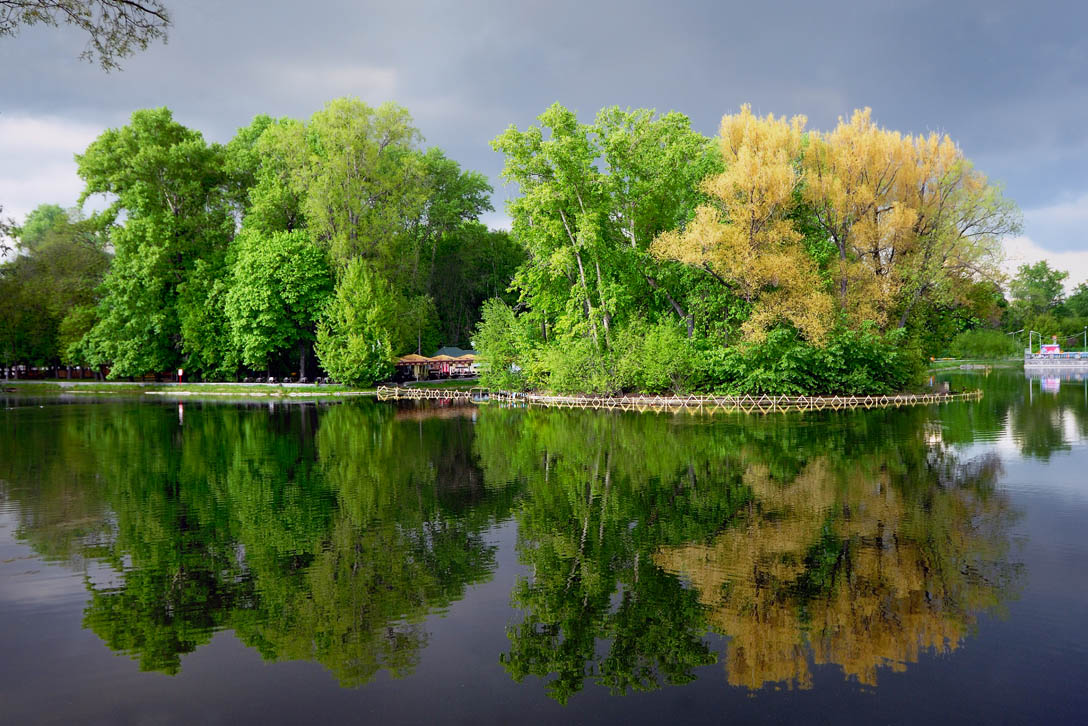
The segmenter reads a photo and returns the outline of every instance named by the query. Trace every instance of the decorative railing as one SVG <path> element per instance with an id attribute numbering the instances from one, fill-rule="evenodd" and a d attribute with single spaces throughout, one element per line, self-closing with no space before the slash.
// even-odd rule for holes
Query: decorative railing
<path id="1" fill-rule="evenodd" d="M 728 412 L 767 413 L 787 411 L 865 409 L 937 404 L 959 401 L 981 400 L 982 392 L 906 394 L 867 396 L 771 396 L 767 395 L 715 396 L 690 395 L 682 396 L 599 396 L 577 395 L 572 396 L 511 392 L 489 392 L 482 388 L 462 389 L 437 389 L 383 386 L 377 389 L 378 400 L 463 400 L 476 403 L 493 402 L 527 406 L 636 411 L 686 410 L 693 412 Z"/>
<path id="2" fill-rule="evenodd" d="M 1048 364 L 1057 365 L 1066 365 L 1071 364 L 1088 365 L 1088 352 L 1064 352 L 1062 353 L 1025 353 L 1024 359 L 1025 365 L 1044 365 Z"/>

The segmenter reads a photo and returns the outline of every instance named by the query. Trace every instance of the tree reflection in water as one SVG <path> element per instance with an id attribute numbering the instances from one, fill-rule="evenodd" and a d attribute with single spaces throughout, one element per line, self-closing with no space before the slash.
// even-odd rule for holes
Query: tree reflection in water
<path id="1" fill-rule="evenodd" d="M 269 660 L 314 660 L 329 669 L 344 687 L 364 684 L 382 670 L 398 676 L 413 672 L 429 640 L 427 618 L 462 598 L 471 585 L 489 580 L 497 564 L 491 529 L 513 516 L 518 526 L 517 553 L 528 574 L 513 589 L 508 649 L 497 658 L 514 680 L 540 676 L 551 696 L 564 703 L 591 681 L 618 694 L 690 682 L 697 668 L 718 662 L 711 631 L 728 636 L 725 667 L 729 683 L 754 689 L 772 683 L 811 687 L 814 665 L 835 664 L 851 679 L 875 685 L 880 668 L 902 669 L 927 651 L 947 652 L 962 643 L 979 617 L 1015 593 L 1019 571 L 1010 552 L 1011 504 L 994 486 L 1001 464 L 994 457 L 963 461 L 952 444 L 968 443 L 976 431 L 1000 431 L 1008 404 L 987 400 L 944 409 L 939 421 L 926 409 L 748 417 L 394 406 L 364 402 L 275 408 L 188 404 L 183 422 L 166 406 L 127 404 L 37 407 L 3 415 L 0 476 L 20 518 L 17 535 L 46 557 L 85 568 L 89 598 L 83 622 L 114 650 L 132 655 L 143 669 L 177 673 L 183 657 L 226 627 Z"/>
<path id="2" fill-rule="evenodd" d="M 726 670 L 729 683 L 755 689 L 774 682 L 807 689 L 812 683 L 811 664 L 833 663 L 862 684 L 875 685 L 880 666 L 901 670 L 925 651 L 946 652 L 961 643 L 979 615 L 1013 594 L 1019 567 L 1009 559 L 1010 525 L 1016 518 L 1006 497 L 993 489 L 1001 463 L 992 457 L 964 463 L 928 428 L 926 411 L 857 412 L 823 417 L 823 423 L 791 416 L 721 420 L 714 426 L 680 417 L 537 412 L 482 417 L 476 445 L 486 450 L 490 425 L 519 437 L 481 460 L 527 480 L 528 496 L 515 512 L 519 525 L 519 556 L 532 573 L 516 587 L 512 603 L 527 614 L 509 633 L 511 648 L 501 659 L 516 681 L 530 674 L 548 679 L 548 693 L 563 703 L 589 679 L 620 692 L 688 681 L 695 667 L 716 660 L 703 636 L 708 628 L 728 637 Z"/>

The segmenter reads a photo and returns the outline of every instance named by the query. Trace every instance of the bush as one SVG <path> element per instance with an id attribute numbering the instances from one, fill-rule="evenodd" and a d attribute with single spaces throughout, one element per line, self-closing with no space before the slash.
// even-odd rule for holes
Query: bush
<path id="1" fill-rule="evenodd" d="M 612 364 L 612 357 L 609 353 L 598 351 L 592 340 L 583 338 L 572 341 L 557 341 L 537 349 L 533 361 L 527 370 L 529 383 L 534 386 L 560 393 L 612 394 L 621 389 Z"/>
<path id="2" fill-rule="evenodd" d="M 1014 356 L 1019 353 L 1019 346 L 1014 336 L 990 329 L 976 329 L 961 333 L 953 338 L 949 343 L 948 352 L 952 357 L 963 358 L 1000 358 Z"/>
<path id="3" fill-rule="evenodd" d="M 883 337 L 868 327 L 859 331 L 841 327 L 833 331 L 826 345 L 821 348 L 801 339 L 792 328 L 779 327 L 769 333 L 764 344 L 737 346 L 725 351 L 723 363 L 726 375 L 725 389 L 733 393 L 795 395 L 822 394 L 878 394 L 898 392 L 913 384 L 921 375 L 923 367 L 920 351 L 911 341 L 906 340 L 904 331 L 895 331 Z"/>
<path id="4" fill-rule="evenodd" d="M 690 392 L 703 386 L 709 377 L 706 354 L 698 342 L 688 339 L 684 330 L 675 320 L 664 320 L 652 325 L 638 320 L 620 331 L 614 336 L 614 365 L 616 382 L 621 389 L 650 393 L 672 392 L 677 393 Z"/>
<path id="5" fill-rule="evenodd" d="M 482 308 L 482 317 L 476 328 L 472 344 L 480 356 L 480 384 L 491 390 L 523 390 L 526 385 L 523 358 L 528 346 L 523 328 L 511 308 L 497 297 L 485 302 Z"/>

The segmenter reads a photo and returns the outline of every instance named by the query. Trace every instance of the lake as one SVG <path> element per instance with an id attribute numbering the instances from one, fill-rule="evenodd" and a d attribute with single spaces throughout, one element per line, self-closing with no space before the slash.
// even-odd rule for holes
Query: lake
<path id="1" fill-rule="evenodd" d="M 747 415 L 642 414 L 366 401 L 251 402 L 0 396 L 0 722 L 9 723 L 452 723 L 1084 723 L 1088 715 L 1088 381 L 1074 372 L 1030 380 L 1020 368 L 945 374 L 955 390 L 983 388 L 981 401 L 885 410 Z"/>

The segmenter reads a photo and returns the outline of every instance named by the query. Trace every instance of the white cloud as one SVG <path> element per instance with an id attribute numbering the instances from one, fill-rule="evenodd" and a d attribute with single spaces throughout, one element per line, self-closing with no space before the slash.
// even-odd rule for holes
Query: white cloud
<path id="1" fill-rule="evenodd" d="M 1052 268 L 1069 271 L 1069 277 L 1066 282 L 1067 289 L 1071 289 L 1081 282 L 1088 281 L 1088 249 L 1055 252 L 1044 248 L 1027 235 L 1006 240 L 1006 252 L 1005 271 L 1011 275 L 1015 273 L 1017 268 L 1023 264 L 1031 264 L 1045 259 Z"/>
<path id="2" fill-rule="evenodd" d="M 1024 231 L 1027 236 L 1038 241 L 1047 248 L 1063 251 L 1070 250 L 1088 250 L 1088 194 L 1084 194 L 1079 197 L 1024 211 Z"/>
<path id="3" fill-rule="evenodd" d="M 29 212 L 42 203 L 55 203 L 65 207 L 73 206 L 83 188 L 82 180 L 77 176 L 73 155 L 83 151 L 102 131 L 102 127 L 46 116 L 11 115 L 1 114 L 0 119 L 0 204 L 4 207 L 3 215 L 21 222 Z"/>

